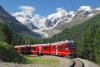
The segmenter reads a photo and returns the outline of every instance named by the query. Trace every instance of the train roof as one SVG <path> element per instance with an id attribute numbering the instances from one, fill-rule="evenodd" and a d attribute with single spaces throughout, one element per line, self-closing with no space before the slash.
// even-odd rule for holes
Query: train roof
<path id="1" fill-rule="evenodd" d="M 60 45 L 66 43 L 74 43 L 74 41 L 72 40 L 64 40 L 66 41 L 62 41 L 51 43 L 43 44 L 39 44 L 27 45 L 20 45 L 14 46 L 14 48 L 18 47 L 22 47 L 31 46 L 42 46 L 40 45 L 45 46 L 48 45 L 46 46 L 51 45 L 57 45 L 55 44 Z"/>

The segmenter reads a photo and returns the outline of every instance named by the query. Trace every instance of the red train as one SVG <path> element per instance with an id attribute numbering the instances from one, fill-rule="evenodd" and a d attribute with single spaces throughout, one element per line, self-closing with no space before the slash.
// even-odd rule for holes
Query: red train
<path id="1" fill-rule="evenodd" d="M 39 55 L 40 54 L 45 55 L 49 54 L 52 55 L 65 56 L 69 55 L 75 52 L 76 50 L 75 46 L 74 41 L 70 40 L 66 40 L 64 41 L 58 42 L 46 44 L 40 44 L 28 45 L 24 45 L 14 46 L 14 48 L 15 48 L 17 53 L 22 54 L 32 54 Z"/>

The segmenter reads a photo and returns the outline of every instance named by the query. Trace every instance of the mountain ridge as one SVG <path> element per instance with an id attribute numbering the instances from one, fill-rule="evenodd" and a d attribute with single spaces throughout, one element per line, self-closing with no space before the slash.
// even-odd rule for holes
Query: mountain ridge
<path id="1" fill-rule="evenodd" d="M 17 19 L 23 24 L 28 26 L 28 28 L 35 32 L 36 32 L 44 36 L 45 37 L 51 37 L 55 34 L 59 33 L 65 29 L 67 28 L 71 28 L 73 26 L 81 23 L 87 20 L 93 16 L 99 13 L 100 13 L 100 8 L 97 8 L 93 9 L 89 6 L 81 6 L 78 10 L 74 11 L 70 11 L 68 12 L 62 8 L 60 8 L 56 9 L 56 12 L 51 14 L 46 17 L 44 17 L 34 13 L 31 9 L 26 9 L 25 7 L 23 11 L 21 8 L 21 12 L 13 13 L 13 16 Z M 38 28 L 34 28 L 33 26 L 33 28 L 29 25 L 33 25 L 34 26 Z M 28 16 L 28 14 L 29 10 L 30 12 Z M 23 15 L 23 13 L 25 14 L 27 15 Z M 29 20 L 29 22 L 26 21 Z"/>
<path id="2" fill-rule="evenodd" d="M 6 23 L 13 31 L 19 34 L 25 34 L 35 37 L 40 37 L 40 35 L 31 31 L 31 30 L 27 28 L 28 27 L 22 24 L 18 21 L 6 11 L 1 7 L 3 6 L 0 6 L 0 22 Z"/>

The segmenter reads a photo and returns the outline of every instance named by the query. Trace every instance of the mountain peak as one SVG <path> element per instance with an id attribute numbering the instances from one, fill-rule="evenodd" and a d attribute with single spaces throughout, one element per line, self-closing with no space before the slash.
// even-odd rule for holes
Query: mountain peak
<path id="1" fill-rule="evenodd" d="M 49 14 L 47 17 L 41 16 L 35 13 L 36 10 L 34 8 L 27 6 L 29 7 L 25 6 L 21 6 L 20 8 L 22 9 L 20 12 L 14 13 L 13 14 L 14 17 L 23 24 L 27 26 L 27 27 L 33 31 L 38 33 L 42 32 L 42 34 L 46 35 L 44 34 L 48 34 L 42 31 L 47 30 L 49 30 L 53 29 L 61 24 L 63 25 L 64 23 L 65 25 L 68 24 L 73 25 L 78 23 L 71 23 L 69 22 L 73 20 L 73 19 L 77 22 L 76 20 L 80 20 L 80 21 L 84 18 L 89 18 L 95 15 L 96 12 L 97 14 L 96 10 L 99 10 L 98 12 L 99 14 L 100 9 L 100 8 L 96 8 L 94 11 L 90 6 L 82 6 L 76 11 L 71 11 L 67 12 L 65 9 L 61 8 L 57 8 L 56 11 L 56 12 Z M 77 15 L 77 19 L 76 17 Z"/>

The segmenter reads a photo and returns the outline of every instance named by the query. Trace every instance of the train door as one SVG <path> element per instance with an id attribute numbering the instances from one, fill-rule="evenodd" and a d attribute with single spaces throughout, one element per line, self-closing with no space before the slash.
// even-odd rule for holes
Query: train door
<path id="1" fill-rule="evenodd" d="M 58 45 L 57 49 L 59 50 L 57 51 L 59 56 L 62 56 L 62 52 L 63 54 L 62 49 L 62 45 Z"/>
<path id="2" fill-rule="evenodd" d="M 56 45 L 52 44 L 48 47 L 50 47 L 50 51 L 49 51 L 51 55 L 56 55 Z"/>
<path id="3" fill-rule="evenodd" d="M 31 50 L 30 47 L 32 46 L 26 46 L 25 49 L 25 54 L 31 54 Z"/>
<path id="4" fill-rule="evenodd" d="M 21 54 L 25 54 L 25 47 L 21 47 Z"/>
<path id="5" fill-rule="evenodd" d="M 30 54 L 31 53 L 30 46 L 23 46 L 25 47 L 21 47 L 21 54 Z"/>
<path id="6" fill-rule="evenodd" d="M 39 55 L 42 55 L 43 51 L 42 53 L 42 46 L 40 44 L 38 52 Z"/>
<path id="7" fill-rule="evenodd" d="M 42 52 L 44 54 L 50 54 L 50 50 L 49 45 L 43 45 L 45 46 L 41 46 L 43 47 Z"/>
<path id="8" fill-rule="evenodd" d="M 38 55 L 39 53 L 39 46 L 35 45 L 31 46 L 31 53 L 35 55 Z"/>
<path id="9" fill-rule="evenodd" d="M 16 48 L 15 49 L 16 53 L 20 54 L 21 53 L 20 48 L 20 47 Z"/>
<path id="10" fill-rule="evenodd" d="M 68 45 L 67 43 L 62 43 L 64 44 L 61 44 L 60 50 L 61 48 L 60 52 L 61 50 L 61 56 L 65 56 L 69 54 L 69 50 Z"/>

